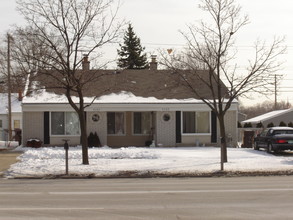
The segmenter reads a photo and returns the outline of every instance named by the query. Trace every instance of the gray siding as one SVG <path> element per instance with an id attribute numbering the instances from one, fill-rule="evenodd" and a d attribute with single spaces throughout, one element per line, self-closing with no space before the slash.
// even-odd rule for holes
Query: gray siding
<path id="1" fill-rule="evenodd" d="M 99 138 L 102 145 L 107 145 L 107 113 L 105 112 L 87 112 L 87 130 L 88 136 L 92 131 L 94 134 L 96 131 Z M 93 121 L 92 118 L 94 114 L 100 115 L 99 116 L 99 120 L 97 121 Z"/>
<path id="2" fill-rule="evenodd" d="M 157 112 L 157 120 L 156 133 L 157 143 L 155 144 L 162 144 L 163 146 L 170 147 L 176 146 L 176 112 Z M 164 114 L 168 114 L 171 116 L 169 121 L 164 121 L 163 118 Z"/>
<path id="3" fill-rule="evenodd" d="M 22 142 L 24 146 L 25 146 L 28 139 L 32 138 L 36 138 L 42 140 L 40 141 L 44 141 L 44 113 L 42 112 L 23 112 L 23 127 Z"/>
<path id="4" fill-rule="evenodd" d="M 227 111 L 227 112 L 225 115 L 225 126 L 226 130 L 227 146 L 230 147 L 236 147 L 237 145 L 238 138 L 237 119 L 237 111 Z M 217 132 L 218 138 L 218 146 L 220 143 L 220 136 L 219 121 L 217 124 L 218 128 Z"/>

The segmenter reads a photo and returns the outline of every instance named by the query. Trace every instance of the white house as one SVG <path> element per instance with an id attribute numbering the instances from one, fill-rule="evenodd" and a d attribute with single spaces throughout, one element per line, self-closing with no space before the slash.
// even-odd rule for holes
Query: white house
<path id="1" fill-rule="evenodd" d="M 4 141 L 8 140 L 8 94 L 6 93 L 0 93 L 0 141 Z M 21 100 L 21 96 L 17 93 L 12 93 L 11 96 L 11 121 L 12 131 L 16 129 L 22 129 L 22 117 Z M 14 132 L 13 131 L 13 136 L 14 136 Z"/>
<path id="2" fill-rule="evenodd" d="M 171 80 L 172 72 L 165 70 L 157 70 L 152 68 L 148 70 L 125 70 L 121 71 L 107 70 L 81 70 L 80 74 L 85 74 L 86 80 L 95 74 L 101 74 L 99 80 L 88 84 L 84 90 L 85 104 L 92 104 L 85 109 L 86 113 L 87 129 L 88 134 L 93 133 L 97 134 L 102 145 L 106 145 L 114 147 L 123 146 L 145 146 L 153 141 L 156 146 L 214 145 L 219 143 L 219 127 L 215 115 L 205 103 L 199 99 L 186 87 L 177 80 Z M 35 82 L 31 82 L 33 89 L 23 100 L 22 104 L 23 118 L 23 143 L 32 138 L 40 139 L 44 145 L 62 145 L 64 139 L 68 139 L 71 145 L 78 145 L 80 141 L 80 134 L 79 123 L 77 115 L 69 104 L 62 90 L 58 86 L 58 82 L 41 77 Z M 232 145 L 236 146 L 237 138 L 238 105 L 236 100 L 226 115 L 226 130 Z M 193 80 L 194 86 L 201 93 L 206 95 L 207 99 L 211 97 L 209 91 L 200 82 Z M 203 78 L 207 75 L 205 71 L 201 71 Z M 73 101 L 78 102 L 74 96 Z"/>

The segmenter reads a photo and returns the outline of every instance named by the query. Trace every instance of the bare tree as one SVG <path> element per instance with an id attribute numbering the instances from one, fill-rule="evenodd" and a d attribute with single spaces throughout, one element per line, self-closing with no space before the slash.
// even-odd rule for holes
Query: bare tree
<path id="1" fill-rule="evenodd" d="M 211 22 L 206 24 L 203 20 L 199 25 L 189 25 L 187 33 L 181 32 L 187 42 L 187 49 L 179 55 L 175 54 L 163 54 L 164 62 L 169 68 L 173 68 L 176 73 L 181 77 L 181 81 L 188 87 L 193 94 L 207 104 L 216 115 L 219 123 L 221 139 L 221 170 L 224 170 L 224 162 L 227 162 L 227 150 L 225 124 L 225 115 L 231 106 L 232 102 L 236 100 L 239 96 L 243 96 L 250 92 L 267 92 L 268 86 L 273 84 L 274 78 L 271 74 L 279 69 L 280 65 L 277 61 L 277 57 L 284 52 L 285 48 L 281 47 L 282 39 L 275 39 L 270 46 L 258 41 L 255 45 L 254 57 L 249 60 L 249 65 L 245 71 L 239 70 L 237 64 L 231 66 L 231 62 L 236 58 L 236 52 L 234 48 L 236 35 L 242 27 L 248 24 L 248 16 L 241 16 L 241 7 L 235 4 L 235 0 L 202 0 L 199 8 L 208 13 Z M 206 99 L 205 95 L 201 94 L 198 88 L 193 88 L 191 80 L 199 80 L 207 87 L 212 95 L 212 99 Z M 199 73 L 204 68 L 207 72 L 208 76 L 203 77 Z M 189 70 L 188 72 L 180 70 Z"/>
<path id="2" fill-rule="evenodd" d="M 69 103 L 78 115 L 80 124 L 82 151 L 82 164 L 89 164 L 88 157 L 88 147 L 85 114 L 85 109 L 88 105 L 84 101 L 84 89 L 88 83 L 98 79 L 94 74 L 89 79 L 88 74 L 81 74 L 79 70 L 82 62 L 81 52 L 87 57 L 91 56 L 92 60 L 100 57 L 99 49 L 104 45 L 113 41 L 118 37 L 122 23 L 116 21 L 117 14 L 119 7 L 119 3 L 116 5 L 114 0 L 17 0 L 18 8 L 29 24 L 29 28 L 19 30 L 20 36 L 24 41 L 35 47 L 24 47 L 21 51 L 23 60 L 26 64 L 25 68 L 35 71 L 58 82 L 56 86 L 64 91 Z M 79 102 L 75 103 L 72 99 L 73 94 L 79 98 Z"/>
<path id="3" fill-rule="evenodd" d="M 4 40 L 1 40 L 0 51 L 0 80 L 2 85 L 0 89 L 0 92 L 8 92 L 8 86 L 9 88 L 8 81 L 8 60 L 9 58 L 10 70 L 10 91 L 13 92 L 19 92 L 19 88 L 21 88 L 24 82 L 23 77 L 19 75 L 19 73 L 15 67 L 12 57 L 12 49 L 14 44 L 14 40 L 10 34 L 6 32 L 5 36 L 2 36 Z M 8 42 L 8 35 L 9 37 L 9 43 Z M 9 54 L 8 55 L 8 51 L 9 49 Z"/>

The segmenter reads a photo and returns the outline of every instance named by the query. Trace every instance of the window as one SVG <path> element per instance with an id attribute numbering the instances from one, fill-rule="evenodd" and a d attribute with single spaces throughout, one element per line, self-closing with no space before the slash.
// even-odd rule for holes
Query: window
<path id="1" fill-rule="evenodd" d="M 14 120 L 14 129 L 20 129 L 20 120 Z"/>
<path id="2" fill-rule="evenodd" d="M 136 134 L 150 134 L 151 130 L 151 112 L 134 112 L 133 115 L 133 133 Z"/>
<path id="3" fill-rule="evenodd" d="M 2 120 L 0 120 L 0 128 L 4 127 L 3 126 L 2 124 Z"/>
<path id="4" fill-rule="evenodd" d="M 183 133 L 189 134 L 196 133 L 210 133 L 210 113 L 208 112 L 183 112 Z"/>
<path id="5" fill-rule="evenodd" d="M 209 114 L 210 116 L 209 112 L 197 112 L 196 115 L 196 133 L 210 133 L 210 122 L 209 117 L 210 119 Z"/>
<path id="6" fill-rule="evenodd" d="M 260 134 L 261 137 L 263 137 L 267 135 L 269 130 L 270 129 L 267 129 L 263 130 Z"/>
<path id="7" fill-rule="evenodd" d="M 51 134 L 54 135 L 80 135 L 80 129 L 78 116 L 76 112 L 51 112 Z"/>
<path id="8" fill-rule="evenodd" d="M 183 133 L 195 133 L 195 112 L 183 112 Z"/>
<path id="9" fill-rule="evenodd" d="M 107 130 L 108 134 L 112 134 L 121 135 L 125 134 L 124 125 L 124 113 L 122 112 L 108 112 L 107 115 Z"/>

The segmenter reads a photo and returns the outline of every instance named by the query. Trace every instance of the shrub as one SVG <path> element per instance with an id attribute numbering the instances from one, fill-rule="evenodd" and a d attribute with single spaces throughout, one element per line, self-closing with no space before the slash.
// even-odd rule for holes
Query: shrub
<path id="1" fill-rule="evenodd" d="M 279 125 L 279 126 L 284 127 L 288 126 L 287 125 L 285 122 L 281 121 Z"/>
<path id="2" fill-rule="evenodd" d="M 267 125 L 268 128 L 273 127 L 274 127 L 274 123 L 272 122 Z"/>
<path id="3" fill-rule="evenodd" d="M 246 128 L 251 128 L 252 126 L 253 125 L 249 122 L 250 123 L 245 123 L 243 127 Z"/>

